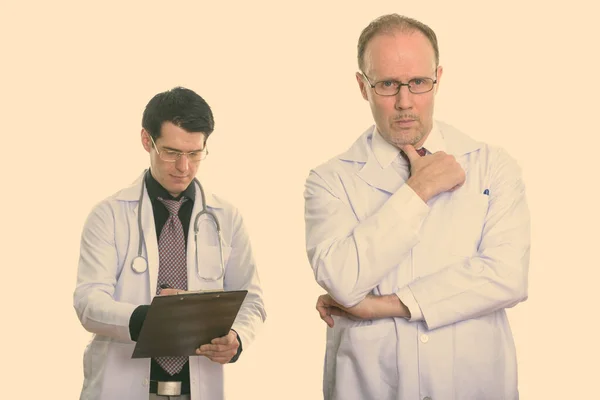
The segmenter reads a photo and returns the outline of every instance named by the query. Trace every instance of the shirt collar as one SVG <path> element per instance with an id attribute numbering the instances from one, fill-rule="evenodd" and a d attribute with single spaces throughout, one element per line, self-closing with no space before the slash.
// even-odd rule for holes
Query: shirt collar
<path id="1" fill-rule="evenodd" d="M 386 168 L 397 158 L 402 160 L 404 159 L 400 156 L 400 150 L 386 141 L 379 132 L 376 125 L 375 126 L 372 139 L 372 150 L 377 160 L 382 168 Z M 432 128 L 424 143 L 423 147 L 426 149 L 429 155 L 438 151 L 446 151 L 445 143 L 438 126 L 435 120 L 433 122 Z"/>
<path id="2" fill-rule="evenodd" d="M 178 197 L 174 197 L 153 177 L 151 173 L 151 169 L 149 169 L 144 179 L 148 194 L 151 200 L 154 201 L 159 197 L 170 200 L 179 200 L 183 195 L 189 200 L 193 202 L 195 199 L 195 191 L 193 186 L 193 180 L 188 186 Z"/>

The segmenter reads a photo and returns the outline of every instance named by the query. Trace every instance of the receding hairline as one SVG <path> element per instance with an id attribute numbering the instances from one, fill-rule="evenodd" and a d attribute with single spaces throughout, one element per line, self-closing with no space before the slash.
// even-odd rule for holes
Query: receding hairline
<path id="1" fill-rule="evenodd" d="M 367 67 L 366 56 L 370 52 L 369 48 L 369 44 L 375 39 L 382 36 L 388 36 L 392 37 L 398 35 L 403 35 L 407 36 L 412 35 L 419 35 L 423 37 L 427 42 L 433 53 L 433 58 L 434 68 L 438 68 L 438 64 L 436 56 L 434 47 L 425 35 L 418 29 L 393 29 L 389 29 L 383 30 L 373 35 L 365 45 L 364 51 L 363 51 L 359 67 L 361 71 L 366 72 L 365 69 Z"/>
<path id="2" fill-rule="evenodd" d="M 365 66 L 365 56 L 366 50 L 370 42 L 376 37 L 383 35 L 410 34 L 419 33 L 428 41 L 434 53 L 434 61 L 436 69 L 439 65 L 439 48 L 436 34 L 430 27 L 419 21 L 414 19 L 396 14 L 392 14 L 382 16 L 372 21 L 368 26 L 364 28 L 360 35 L 357 48 L 358 52 L 358 66 L 362 71 Z"/>

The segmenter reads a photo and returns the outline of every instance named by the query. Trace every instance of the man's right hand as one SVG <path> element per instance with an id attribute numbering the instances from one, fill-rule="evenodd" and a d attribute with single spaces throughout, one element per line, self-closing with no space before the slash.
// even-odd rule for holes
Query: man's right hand
<path id="1" fill-rule="evenodd" d="M 465 182 L 465 172 L 457 161 L 455 157 L 444 152 L 440 151 L 430 155 L 422 157 L 418 154 L 412 145 L 406 145 L 401 148 L 407 156 L 411 165 L 411 175 L 407 183 L 421 198 L 425 202 L 442 192 L 457 190 Z"/>

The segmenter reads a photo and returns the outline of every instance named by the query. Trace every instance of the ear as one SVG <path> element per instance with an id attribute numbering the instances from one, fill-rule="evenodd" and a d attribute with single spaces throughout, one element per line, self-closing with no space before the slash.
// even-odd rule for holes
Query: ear
<path id="1" fill-rule="evenodd" d="M 368 101 L 367 89 L 363 76 L 360 72 L 357 72 L 356 75 L 355 74 L 363 99 Z"/>
<path id="2" fill-rule="evenodd" d="M 435 89 L 435 90 L 436 95 L 439 88 L 443 71 L 443 67 L 441 65 L 439 66 L 438 66 L 436 71 L 437 81 Z"/>
<path id="3" fill-rule="evenodd" d="M 148 153 L 150 153 L 152 148 L 152 144 L 150 138 L 150 134 L 144 129 L 142 129 L 141 132 L 141 141 L 144 148 Z"/>

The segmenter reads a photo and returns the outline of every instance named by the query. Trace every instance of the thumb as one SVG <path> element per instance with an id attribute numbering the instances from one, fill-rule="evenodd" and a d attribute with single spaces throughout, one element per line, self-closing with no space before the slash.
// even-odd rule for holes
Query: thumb
<path id="1" fill-rule="evenodd" d="M 420 156 L 412 145 L 408 144 L 401 147 L 401 150 L 405 153 L 409 160 L 411 164 L 416 160 L 420 159 L 421 157 Z"/>

